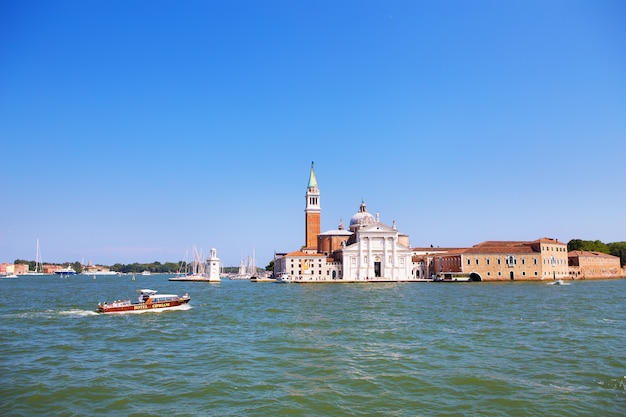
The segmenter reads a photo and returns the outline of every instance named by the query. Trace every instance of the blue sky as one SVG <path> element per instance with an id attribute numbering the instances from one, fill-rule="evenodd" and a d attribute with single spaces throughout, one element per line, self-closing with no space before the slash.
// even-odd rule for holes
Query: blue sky
<path id="1" fill-rule="evenodd" d="M 412 246 L 469 246 L 487 240 L 586 239 L 610 242 L 626 240 L 626 2 L 593 0 L 585 1 L 213 1 L 26 1 L 4 1 L 0 5 L 0 137 L 2 148 L 0 183 L 4 196 L 0 213 L 0 262 L 34 258 L 37 238 L 45 262 L 87 261 L 102 264 L 181 260 L 194 245 L 206 253 L 214 246 L 225 265 L 235 265 L 254 251 L 259 266 L 266 266 L 275 252 L 296 250 L 304 244 L 304 204 L 310 165 L 313 160 L 321 193 L 322 231 L 336 228 L 341 218 L 346 226 L 363 198 L 369 211 L 410 236 Z"/>

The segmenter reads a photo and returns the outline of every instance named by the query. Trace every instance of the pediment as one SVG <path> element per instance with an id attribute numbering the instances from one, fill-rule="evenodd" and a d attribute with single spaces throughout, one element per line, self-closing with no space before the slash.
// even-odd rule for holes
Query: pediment
<path id="1" fill-rule="evenodd" d="M 370 225 L 369 225 L 362 228 L 357 231 L 361 234 L 366 233 L 368 234 L 373 233 L 386 233 L 384 234 L 393 233 L 397 233 L 399 232 L 395 229 L 382 223 L 375 223 Z"/>

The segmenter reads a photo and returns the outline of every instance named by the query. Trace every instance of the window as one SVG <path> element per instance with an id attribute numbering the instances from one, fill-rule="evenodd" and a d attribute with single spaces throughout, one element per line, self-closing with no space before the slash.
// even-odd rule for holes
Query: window
<path id="1" fill-rule="evenodd" d="M 471 261 L 468 257 L 467 261 L 467 265 L 471 265 Z"/>
<path id="2" fill-rule="evenodd" d="M 515 256 L 511 255 L 510 255 L 506 257 L 506 262 L 509 267 L 512 267 L 517 264 Z"/>
<path id="3" fill-rule="evenodd" d="M 490 258 L 486 258 L 486 265 L 490 265 Z"/>

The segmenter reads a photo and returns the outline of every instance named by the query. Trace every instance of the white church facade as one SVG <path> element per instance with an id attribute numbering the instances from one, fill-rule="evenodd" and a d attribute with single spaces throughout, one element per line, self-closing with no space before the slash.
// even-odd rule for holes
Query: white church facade
<path id="1" fill-rule="evenodd" d="M 362 202 L 357 213 L 351 218 L 349 230 L 345 230 L 341 221 L 338 229 L 320 233 L 321 213 L 320 196 L 313 164 L 312 164 L 307 188 L 305 212 L 305 245 L 299 250 L 288 253 L 277 253 L 274 258 L 274 275 L 288 274 L 293 282 L 392 282 L 415 281 L 421 277 L 413 261 L 408 236 L 399 232 L 396 228 L 395 221 L 389 226 L 381 222 L 378 214 L 374 216 L 367 212 L 366 205 Z"/>

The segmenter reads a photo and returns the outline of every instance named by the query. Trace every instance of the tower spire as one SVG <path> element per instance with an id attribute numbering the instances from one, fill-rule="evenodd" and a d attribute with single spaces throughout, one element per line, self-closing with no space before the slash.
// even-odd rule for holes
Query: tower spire
<path id="1" fill-rule="evenodd" d="M 312 160 L 310 174 L 308 185 L 308 188 L 317 188 L 317 182 L 314 169 L 314 163 Z"/>
<path id="2" fill-rule="evenodd" d="M 315 251 L 317 250 L 317 237 L 320 233 L 320 214 L 321 210 L 320 203 L 320 193 L 318 187 L 314 169 L 314 164 L 312 161 L 306 195 L 305 218 L 305 248 Z"/>

